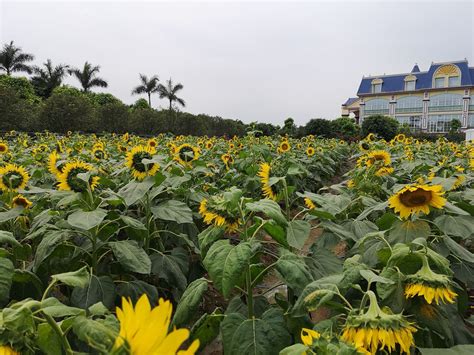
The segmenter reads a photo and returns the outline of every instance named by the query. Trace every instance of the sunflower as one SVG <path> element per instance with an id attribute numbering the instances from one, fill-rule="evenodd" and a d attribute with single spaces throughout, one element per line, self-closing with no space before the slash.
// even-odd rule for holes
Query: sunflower
<path id="1" fill-rule="evenodd" d="M 300 335 L 302 343 L 307 346 L 311 346 L 313 344 L 313 340 L 315 339 L 319 339 L 321 335 L 320 333 L 312 329 L 304 328 L 302 328 Z"/>
<path id="2" fill-rule="evenodd" d="M 389 167 L 383 166 L 385 167 L 382 167 L 376 171 L 375 175 L 380 177 L 389 175 L 393 173 L 394 172 L 394 168 L 393 167 Z"/>
<path id="3" fill-rule="evenodd" d="M 152 150 L 156 150 L 156 149 L 158 145 L 158 143 L 156 139 L 152 138 L 147 141 L 147 146 L 151 148 Z"/>
<path id="4" fill-rule="evenodd" d="M 206 141 L 205 145 L 206 149 L 212 149 L 213 145 L 213 142 L 211 140 L 207 140 L 209 141 Z"/>
<path id="5" fill-rule="evenodd" d="M 15 191 L 25 188 L 30 177 L 27 172 L 22 166 L 18 166 L 10 163 L 0 168 L 0 190 L 5 191 Z"/>
<path id="6" fill-rule="evenodd" d="M 231 154 L 230 153 L 226 153 L 221 156 L 221 160 L 223 161 L 227 168 L 234 163 L 234 160 Z"/>
<path id="7" fill-rule="evenodd" d="M 146 146 L 139 145 L 131 149 L 131 151 L 127 152 L 126 159 L 126 166 L 131 169 L 133 177 L 138 180 L 142 180 L 148 176 L 154 176 L 160 167 L 158 163 L 153 162 L 149 163 L 143 163 L 143 159 L 152 159 L 154 149 L 150 147 Z"/>
<path id="8" fill-rule="evenodd" d="M 61 173 L 57 177 L 59 183 L 58 188 L 60 190 L 72 191 L 79 192 L 83 192 L 87 190 L 89 185 L 91 190 L 94 190 L 97 185 L 98 185 L 99 177 L 95 176 L 90 176 L 88 183 L 82 179 L 78 177 L 78 174 L 87 173 L 92 171 L 93 169 L 92 165 L 81 161 L 74 161 L 66 163 Z"/>
<path id="9" fill-rule="evenodd" d="M 371 142 L 375 141 L 376 140 L 376 136 L 372 133 L 369 133 L 365 139 L 366 141 Z"/>
<path id="10" fill-rule="evenodd" d="M 413 184 L 404 187 L 392 196 L 389 199 L 389 207 L 394 208 L 395 212 L 399 213 L 401 218 L 407 218 L 412 215 L 422 212 L 426 215 L 430 213 L 429 206 L 440 209 L 446 204 L 446 199 L 442 197 L 443 194 L 441 185 L 432 185 L 434 186 Z"/>
<path id="11" fill-rule="evenodd" d="M 421 268 L 416 274 L 407 276 L 407 283 L 405 287 L 405 298 L 413 298 L 417 296 L 424 297 L 425 301 L 430 305 L 434 300 L 438 305 L 440 300 L 444 303 L 455 303 L 455 299 L 457 295 L 452 289 L 450 285 L 450 280 L 447 275 L 439 274 L 432 271 L 429 265 L 427 257 L 423 255 L 421 258 L 423 264 Z"/>
<path id="12" fill-rule="evenodd" d="M 359 146 L 362 151 L 366 151 L 370 150 L 370 144 L 368 142 L 364 141 L 363 141 L 361 142 L 360 142 Z"/>
<path id="13" fill-rule="evenodd" d="M 102 160 L 107 158 L 107 155 L 103 147 L 104 146 L 95 146 L 92 150 L 92 155 L 94 159 L 98 160 Z"/>
<path id="14" fill-rule="evenodd" d="M 262 190 L 263 194 L 265 197 L 275 201 L 277 200 L 277 193 L 272 185 L 270 185 L 270 178 L 271 168 L 269 164 L 267 163 L 263 163 L 260 165 L 260 169 L 258 173 L 262 186 Z"/>
<path id="15" fill-rule="evenodd" d="M 370 303 L 368 311 L 362 314 L 358 313 L 357 310 L 351 312 L 348 317 L 343 331 L 342 338 L 345 341 L 353 344 L 358 349 L 364 349 L 370 351 L 371 355 L 381 351 L 386 347 L 388 353 L 394 352 L 410 354 L 410 349 L 414 344 L 413 334 L 416 330 L 412 323 L 408 322 L 402 314 L 389 314 L 382 311 L 378 305 L 375 294 L 371 291 L 367 292 Z"/>
<path id="16" fill-rule="evenodd" d="M 310 157 L 314 155 L 315 153 L 315 149 L 313 147 L 309 147 L 306 149 L 306 153 L 308 157 Z"/>
<path id="17" fill-rule="evenodd" d="M 53 150 L 50 154 L 48 160 L 48 169 L 53 175 L 57 176 L 61 174 L 64 167 L 64 163 L 58 164 L 58 159 L 59 155 L 56 150 Z"/>
<path id="18" fill-rule="evenodd" d="M 383 150 L 376 150 L 378 151 L 373 151 L 367 154 L 367 158 L 366 163 L 365 161 L 366 166 L 370 167 L 375 164 L 380 162 L 385 166 L 389 166 L 391 163 L 391 158 L 389 153 Z"/>
<path id="19" fill-rule="evenodd" d="M 2 142 L 0 142 L 0 154 L 2 154 L 7 153 L 9 149 L 7 144 Z"/>
<path id="20" fill-rule="evenodd" d="M 27 198 L 20 194 L 19 194 L 13 198 L 12 202 L 12 206 L 13 208 L 20 207 L 27 209 L 32 206 L 32 202 L 27 199 Z"/>
<path id="21" fill-rule="evenodd" d="M 280 144 L 278 149 L 279 149 L 280 152 L 284 153 L 288 152 L 291 148 L 291 147 L 290 143 L 286 140 L 283 140 Z"/>
<path id="22" fill-rule="evenodd" d="M 213 224 L 218 227 L 225 227 L 227 232 L 235 232 L 238 228 L 241 222 L 237 219 L 229 216 L 224 216 L 217 211 L 215 211 L 209 207 L 209 202 L 207 199 L 203 199 L 200 204 L 199 209 L 199 213 L 203 218 L 204 222 L 209 225 Z"/>
<path id="23" fill-rule="evenodd" d="M 145 293 L 140 298 L 134 307 L 130 299 L 122 298 L 122 308 L 117 307 L 116 311 L 117 317 L 120 323 L 120 331 L 118 336 L 115 341 L 114 350 L 123 347 L 128 350 L 129 354 L 134 355 L 149 354 L 147 355 L 169 354 L 190 355 L 195 354 L 199 347 L 199 340 L 194 340 L 187 350 L 178 350 L 190 335 L 189 330 L 184 328 L 178 329 L 175 328 L 169 333 L 172 311 L 173 306 L 169 300 L 164 300 L 160 298 L 158 305 L 152 309 L 148 298 Z"/>
<path id="24" fill-rule="evenodd" d="M 175 158 L 180 164 L 185 166 L 190 164 L 193 161 L 197 160 L 199 157 L 199 149 L 195 147 L 185 143 L 176 148 L 175 153 Z"/>
<path id="25" fill-rule="evenodd" d="M 316 205 L 314 203 L 310 198 L 306 197 L 305 196 L 304 200 L 306 207 L 311 210 L 311 209 L 315 209 L 316 207 Z"/>
<path id="26" fill-rule="evenodd" d="M 0 355 L 19 355 L 21 354 L 10 347 L 11 346 L 5 345 L 1 345 L 0 348 Z"/>

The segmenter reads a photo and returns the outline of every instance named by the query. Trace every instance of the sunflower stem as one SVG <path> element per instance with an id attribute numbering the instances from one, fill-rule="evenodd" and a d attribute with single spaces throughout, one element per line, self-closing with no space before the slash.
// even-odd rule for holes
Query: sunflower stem
<path id="1" fill-rule="evenodd" d="M 253 292 L 251 274 L 250 267 L 248 267 L 247 272 L 246 279 L 247 299 L 248 315 L 248 319 L 252 319 L 254 314 L 253 307 Z"/>

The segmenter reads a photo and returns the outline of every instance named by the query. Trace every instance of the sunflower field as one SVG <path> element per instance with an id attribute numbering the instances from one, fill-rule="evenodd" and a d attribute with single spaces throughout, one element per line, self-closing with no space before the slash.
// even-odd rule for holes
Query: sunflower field
<path id="1" fill-rule="evenodd" d="M 250 132 L 246 137 L 223 138 L 161 135 L 150 139 L 128 134 L 99 136 L 71 133 L 61 136 L 45 132 L 30 136 L 12 131 L 0 136 L 0 322 L 0 354 L 265 354 L 474 354 L 474 326 L 472 292 L 474 285 L 474 144 L 454 144 L 441 138 L 434 142 L 419 141 L 400 134 L 387 143 L 371 134 L 358 144 L 309 136 L 298 139 L 283 137 L 257 137 Z"/>

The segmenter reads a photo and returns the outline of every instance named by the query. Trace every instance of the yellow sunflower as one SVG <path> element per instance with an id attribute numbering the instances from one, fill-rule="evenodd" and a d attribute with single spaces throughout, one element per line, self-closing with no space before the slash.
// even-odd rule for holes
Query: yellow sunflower
<path id="1" fill-rule="evenodd" d="M 158 163 L 153 162 L 149 163 L 143 163 L 143 159 L 152 159 L 154 153 L 154 149 L 150 147 L 146 146 L 139 145 L 131 149 L 126 155 L 126 165 L 131 171 L 134 178 L 138 180 L 142 180 L 149 176 L 154 176 L 160 167 Z"/>
<path id="2" fill-rule="evenodd" d="M 291 148 L 291 147 L 290 143 L 286 140 L 285 140 L 281 142 L 279 146 L 279 151 L 283 153 L 284 153 L 288 152 Z"/>
<path id="3" fill-rule="evenodd" d="M 226 217 L 215 211 L 211 210 L 208 206 L 209 201 L 207 199 L 203 199 L 200 204 L 199 209 L 199 213 L 203 218 L 204 222 L 209 225 L 213 224 L 218 227 L 225 227 L 227 232 L 233 232 L 237 230 L 240 224 L 240 222 L 238 219 Z"/>
<path id="4" fill-rule="evenodd" d="M 107 155 L 105 151 L 103 146 L 95 146 L 92 150 L 92 152 L 91 152 L 94 159 L 98 160 L 102 160 L 107 158 Z"/>
<path id="5" fill-rule="evenodd" d="M 16 191 L 19 189 L 23 189 L 25 188 L 30 177 L 25 169 L 21 166 L 9 163 L 2 167 L 0 167 L 0 191 Z"/>
<path id="6" fill-rule="evenodd" d="M 53 175 L 57 176 L 61 174 L 64 166 L 64 163 L 58 164 L 58 158 L 60 157 L 56 150 L 53 150 L 50 154 L 48 160 L 48 169 Z"/>
<path id="7" fill-rule="evenodd" d="M 58 182 L 58 189 L 61 190 L 80 192 L 87 191 L 88 185 L 89 184 L 91 190 L 94 190 L 97 185 L 99 181 L 99 177 L 95 176 L 90 176 L 88 184 L 82 179 L 78 177 L 78 174 L 87 173 L 92 171 L 93 169 L 92 165 L 81 161 L 67 162 L 62 170 L 62 173 L 57 176 Z"/>
<path id="8" fill-rule="evenodd" d="M 20 207 L 27 209 L 31 207 L 32 206 L 32 202 L 27 199 L 27 198 L 20 194 L 19 194 L 13 198 L 12 202 L 12 206 L 13 208 Z"/>
<path id="9" fill-rule="evenodd" d="M 16 351 L 9 346 L 5 345 L 1 345 L 0 348 L 0 355 L 20 355 L 20 353 Z"/>
<path id="10" fill-rule="evenodd" d="M 385 167 L 382 167 L 376 171 L 375 175 L 380 177 L 389 175 L 393 173 L 394 172 L 394 168 L 393 167 L 389 167 L 383 166 Z"/>
<path id="11" fill-rule="evenodd" d="M 199 149 L 196 147 L 192 146 L 189 144 L 185 143 L 176 148 L 175 153 L 175 159 L 182 165 L 187 166 L 193 161 L 197 160 L 199 157 Z"/>
<path id="12" fill-rule="evenodd" d="M 389 166 L 391 163 L 391 158 L 389 153 L 383 150 L 376 150 L 378 151 L 373 151 L 368 153 L 367 155 L 366 166 L 370 167 L 371 166 L 377 163 L 381 163 L 385 166 Z"/>
<path id="13" fill-rule="evenodd" d="M 263 194 L 265 197 L 275 201 L 277 200 L 277 193 L 274 189 L 270 184 L 270 178 L 271 168 L 269 164 L 267 163 L 263 163 L 260 165 L 260 169 L 258 173 L 262 186 L 262 190 Z"/>
<path id="14" fill-rule="evenodd" d="M 309 147 L 306 149 L 306 153 L 308 157 L 310 157 L 314 155 L 315 153 L 315 149 L 313 147 Z"/>
<path id="15" fill-rule="evenodd" d="M 231 154 L 230 153 L 226 153 L 221 156 L 221 160 L 223 161 L 227 168 L 229 168 L 234 162 L 234 160 Z"/>
<path id="16" fill-rule="evenodd" d="M 213 142 L 209 140 L 207 141 L 206 141 L 205 145 L 206 149 L 212 149 L 213 145 Z"/>
<path id="17" fill-rule="evenodd" d="M 306 328 L 302 328 L 300 335 L 302 343 L 307 346 L 311 346 L 313 344 L 313 340 L 315 339 L 319 339 L 321 335 L 320 334 L 320 333 L 312 329 Z"/>
<path id="18" fill-rule="evenodd" d="M 122 298 L 122 308 L 116 308 L 117 318 L 120 323 L 120 331 L 114 345 L 115 350 L 124 347 L 132 355 L 156 355 L 167 354 L 190 355 L 195 354 L 199 347 L 199 340 L 194 340 L 187 350 L 179 350 L 183 344 L 189 337 L 190 333 L 188 329 L 183 328 L 179 329 L 174 328 L 170 333 L 169 331 L 173 306 L 169 300 L 160 299 L 158 306 L 152 308 L 146 294 L 143 294 L 134 307 L 130 299 Z"/>
<path id="19" fill-rule="evenodd" d="M 158 145 L 158 143 L 156 139 L 152 138 L 147 141 L 147 146 L 151 148 L 151 149 L 155 151 Z"/>
<path id="20" fill-rule="evenodd" d="M 442 197 L 443 194 L 441 185 L 435 185 L 431 186 L 427 185 L 420 185 L 414 184 L 406 186 L 389 198 L 389 207 L 394 208 L 395 212 L 399 213 L 401 218 L 407 218 L 412 215 L 422 212 L 426 215 L 430 213 L 429 206 L 440 209 L 446 204 L 446 199 Z"/>
<path id="21" fill-rule="evenodd" d="M 316 207 L 316 206 L 312 200 L 310 198 L 306 197 L 304 199 L 305 204 L 308 209 L 315 209 Z"/>
<path id="22" fill-rule="evenodd" d="M 2 142 L 0 142 L 0 154 L 2 154 L 7 153 L 9 149 L 7 144 Z"/>

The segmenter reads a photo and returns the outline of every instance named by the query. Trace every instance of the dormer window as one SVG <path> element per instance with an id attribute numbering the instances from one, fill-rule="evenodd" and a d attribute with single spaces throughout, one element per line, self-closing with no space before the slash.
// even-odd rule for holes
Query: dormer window
<path id="1" fill-rule="evenodd" d="M 382 92 L 382 88 L 383 80 L 381 79 L 375 79 L 371 81 L 372 89 L 372 93 L 380 93 Z"/>
<path id="2" fill-rule="evenodd" d="M 404 80 L 405 82 L 405 91 L 414 91 L 416 86 L 416 80 L 417 80 L 416 76 L 412 75 L 407 75 Z"/>
<path id="3" fill-rule="evenodd" d="M 461 85 L 461 73 L 459 67 L 453 64 L 444 65 L 439 67 L 436 71 L 433 76 L 433 88 L 457 87 Z"/>

